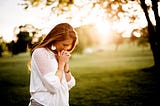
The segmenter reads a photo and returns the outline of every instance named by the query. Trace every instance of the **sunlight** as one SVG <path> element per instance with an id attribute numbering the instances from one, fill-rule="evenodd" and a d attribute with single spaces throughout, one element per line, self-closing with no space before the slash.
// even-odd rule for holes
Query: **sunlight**
<path id="1" fill-rule="evenodd" d="M 67 12 L 59 15 L 56 14 L 60 11 L 54 11 L 54 14 L 51 14 L 51 10 L 52 6 L 45 7 L 43 4 L 38 7 L 34 8 L 30 8 L 27 10 L 23 10 L 21 7 L 17 6 L 18 0 L 15 1 L 17 2 L 13 2 L 12 0 L 9 1 L 12 1 L 11 3 L 7 2 L 1 7 L 2 14 L 4 11 L 4 16 L 6 16 L 1 19 L 1 29 L 4 29 L 1 31 L 1 35 L 6 41 L 10 41 L 15 38 L 14 37 L 14 27 L 17 27 L 21 25 L 27 24 L 31 24 L 36 27 L 40 29 L 42 29 L 42 34 L 47 34 L 52 27 L 58 23 L 62 22 L 66 22 L 70 23 L 73 27 L 78 27 L 89 24 L 95 24 L 96 26 L 97 32 L 100 33 L 100 40 L 101 38 L 103 43 L 109 41 L 107 40 L 111 38 L 110 29 L 115 30 L 120 32 L 124 32 L 123 37 L 130 37 L 130 34 L 133 29 L 136 29 L 141 28 L 147 26 L 147 22 L 145 18 L 144 12 L 141 9 L 140 5 L 135 2 L 131 1 L 127 4 L 122 6 L 123 9 L 128 10 L 128 13 L 126 14 L 119 13 L 118 15 L 121 19 L 120 21 L 116 20 L 115 21 L 115 22 L 111 24 L 109 20 L 106 17 L 106 12 L 102 7 L 103 4 L 104 7 L 108 5 L 108 1 L 106 1 L 102 4 L 96 4 L 93 7 L 93 3 L 94 3 L 100 0 L 74 0 L 75 4 L 71 6 L 70 11 Z M 134 25 L 127 19 L 125 15 L 131 15 L 134 14 L 138 18 L 134 21 Z M 149 14 L 153 24 L 155 25 L 155 21 L 153 11 L 149 8 L 150 13 L 151 14 Z M 150 0 L 146 0 L 146 4 L 149 5 L 151 4 Z M 117 9 L 117 5 L 113 5 L 112 7 L 113 9 Z M 10 16 L 15 16 L 13 17 L 12 18 L 12 23 L 10 23 Z M 11 9 L 6 9 L 7 6 L 14 7 Z M 136 7 L 132 9 L 134 10 L 130 10 L 131 7 Z M 158 7 L 160 9 L 160 1 Z M 139 11 L 135 11 L 136 9 L 141 10 Z M 56 5 L 56 2 L 55 4 L 52 5 Z M 160 15 L 160 10 L 159 12 Z"/>
<path id="2" fill-rule="evenodd" d="M 107 34 L 109 31 L 109 23 L 108 22 L 104 22 L 100 21 L 102 22 L 97 22 L 96 25 L 96 27 L 99 33 L 103 35 Z"/>
<path id="3" fill-rule="evenodd" d="M 84 8 L 84 10 L 81 10 L 84 12 L 81 12 L 85 15 L 81 15 L 84 16 L 86 15 L 83 13 L 89 13 L 89 16 L 88 14 L 86 18 L 85 16 L 85 20 L 84 19 L 83 24 L 90 24 L 90 23 L 95 25 L 95 33 L 98 33 L 100 41 L 102 45 L 106 44 L 110 39 L 109 33 L 110 27 L 111 27 L 109 22 L 106 18 L 104 9 L 101 8 L 100 5 L 97 4 L 94 8 L 90 9 L 92 8 Z"/>
<path id="4" fill-rule="evenodd" d="M 118 22 L 113 23 L 112 25 L 112 29 L 120 33 L 124 33 L 122 35 L 122 37 L 130 37 L 131 36 L 130 32 L 131 34 L 132 28 L 131 23 L 130 25 L 128 21 L 130 20 L 126 19 L 124 19 Z"/>
<path id="5" fill-rule="evenodd" d="M 109 22 L 101 20 L 98 22 L 98 20 L 95 24 L 95 26 L 97 30 L 95 30 L 99 33 L 100 37 L 99 35 L 101 42 L 102 46 L 103 45 L 107 43 L 110 39 L 111 35 L 109 35 L 110 27 Z"/>
<path id="6" fill-rule="evenodd" d="M 133 32 L 133 34 L 137 37 L 141 37 L 141 34 L 138 32 Z"/>

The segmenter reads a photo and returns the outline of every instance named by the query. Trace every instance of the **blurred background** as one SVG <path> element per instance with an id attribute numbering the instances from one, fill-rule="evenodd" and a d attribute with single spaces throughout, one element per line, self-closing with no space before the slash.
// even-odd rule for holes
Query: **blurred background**
<path id="1" fill-rule="evenodd" d="M 7 105 L 28 106 L 30 96 L 29 91 L 29 79 L 30 73 L 27 67 L 27 64 L 30 59 L 30 50 L 34 47 L 44 38 L 55 25 L 62 22 L 70 23 L 75 29 L 79 38 L 79 44 L 74 51 L 70 63 L 70 67 L 77 81 L 77 85 L 70 91 L 70 106 L 142 106 L 159 104 L 160 92 L 159 93 L 160 86 L 159 84 L 160 80 L 159 76 L 160 68 L 160 0 L 4 0 L 0 0 L 0 10 L 1 14 L 0 19 L 0 68 L 1 102 Z"/>

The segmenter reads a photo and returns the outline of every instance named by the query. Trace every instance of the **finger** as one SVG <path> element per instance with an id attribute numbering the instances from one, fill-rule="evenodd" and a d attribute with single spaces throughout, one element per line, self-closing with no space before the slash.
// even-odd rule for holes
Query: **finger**
<path id="1" fill-rule="evenodd" d="M 67 56 L 71 56 L 71 54 L 67 51 L 65 51 L 65 55 Z"/>
<path id="2" fill-rule="evenodd" d="M 62 55 L 64 55 L 64 50 L 63 50 L 59 53 Z"/>
<path id="3" fill-rule="evenodd" d="M 69 57 L 72 55 L 70 54 L 65 55 Z"/>
<path id="4" fill-rule="evenodd" d="M 61 54 L 61 52 L 58 52 L 58 56 L 62 55 Z"/>
<path id="5" fill-rule="evenodd" d="M 64 51 L 65 54 L 69 54 L 69 52 L 68 51 Z"/>

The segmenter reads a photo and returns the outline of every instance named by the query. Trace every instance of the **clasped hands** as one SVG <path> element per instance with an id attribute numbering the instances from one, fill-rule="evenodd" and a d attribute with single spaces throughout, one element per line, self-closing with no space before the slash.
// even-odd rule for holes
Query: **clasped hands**
<path id="1" fill-rule="evenodd" d="M 60 70 L 64 70 L 67 71 L 69 67 L 68 66 L 67 64 L 69 63 L 69 58 L 70 60 L 71 54 L 67 51 L 63 50 L 59 52 L 58 53 L 56 56 L 58 61 L 58 65 Z"/>
<path id="2" fill-rule="evenodd" d="M 71 55 L 68 51 L 62 50 L 60 53 L 59 51 L 57 57 L 59 62 L 64 63 L 68 63 L 69 61 L 69 59 Z"/>

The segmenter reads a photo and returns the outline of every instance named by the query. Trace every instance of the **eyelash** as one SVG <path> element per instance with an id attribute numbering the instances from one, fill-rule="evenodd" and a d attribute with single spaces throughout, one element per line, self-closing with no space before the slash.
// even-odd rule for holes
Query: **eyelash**
<path id="1" fill-rule="evenodd" d="M 69 46 L 67 44 L 63 44 L 63 46 Z"/>

